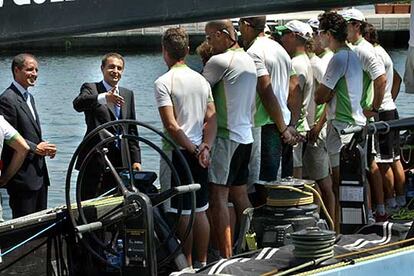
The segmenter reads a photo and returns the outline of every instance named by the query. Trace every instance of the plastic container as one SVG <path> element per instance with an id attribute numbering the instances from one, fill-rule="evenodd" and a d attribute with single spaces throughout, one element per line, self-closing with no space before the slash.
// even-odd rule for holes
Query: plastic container
<path id="1" fill-rule="evenodd" d="M 116 254 L 109 252 L 106 253 L 106 258 L 108 262 L 110 265 L 107 266 L 107 271 L 110 272 L 111 272 L 115 271 L 123 265 L 123 259 L 124 254 L 123 247 L 123 241 L 122 239 L 118 239 L 116 243 L 113 247 L 113 248 L 116 253 Z"/>

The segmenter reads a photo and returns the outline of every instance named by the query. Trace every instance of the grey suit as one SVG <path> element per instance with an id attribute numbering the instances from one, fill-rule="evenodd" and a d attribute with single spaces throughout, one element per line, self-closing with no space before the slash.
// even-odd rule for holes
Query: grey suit
<path id="1" fill-rule="evenodd" d="M 0 112 L 4 117 L 20 134 L 24 138 L 30 147 L 30 151 L 23 164 L 16 174 L 7 185 L 7 189 L 10 196 L 10 203 L 13 213 L 13 217 L 25 215 L 40 210 L 45 209 L 47 204 L 47 187 L 50 183 L 45 158 L 42 156 L 35 154 L 36 147 L 42 140 L 42 134 L 38 115 L 33 97 L 30 97 L 31 103 L 35 113 L 35 119 L 33 116 L 25 100 L 18 89 L 13 85 L 6 89 L 0 97 Z M 13 155 L 13 149 L 5 145 L 2 156 L 5 167 L 7 167 Z M 41 190 L 41 195 L 32 197 Z M 25 200 L 30 202 L 24 202 Z"/>

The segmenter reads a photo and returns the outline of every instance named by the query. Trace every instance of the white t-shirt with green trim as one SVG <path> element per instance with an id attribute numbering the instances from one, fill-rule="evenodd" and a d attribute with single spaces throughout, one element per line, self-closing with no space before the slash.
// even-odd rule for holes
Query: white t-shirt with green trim
<path id="1" fill-rule="evenodd" d="M 303 100 L 302 103 L 300 117 L 297 123 L 296 128 L 299 132 L 304 132 L 310 130 L 309 124 L 307 118 L 308 114 L 308 110 L 310 103 L 313 98 L 314 88 L 314 80 L 312 68 L 310 61 L 308 57 L 305 53 L 300 53 L 292 58 L 292 65 L 298 77 L 299 86 L 301 91 Z"/>
<path id="2" fill-rule="evenodd" d="M 272 88 L 280 106 L 285 124 L 288 125 L 291 117 L 291 113 L 287 105 L 287 103 L 289 92 L 289 83 L 290 77 L 294 72 L 291 59 L 285 49 L 277 42 L 267 37 L 258 37 L 249 48 L 247 52 L 253 59 L 256 66 L 258 78 L 269 74 L 272 84 Z M 274 123 L 265 109 L 258 95 L 256 101 L 256 111 L 254 116 L 255 126 L 257 127 Z"/>
<path id="3" fill-rule="evenodd" d="M 373 46 L 373 45 L 363 38 L 360 38 L 357 42 L 352 45 L 352 50 L 356 53 L 359 58 L 361 62 L 364 73 L 363 82 L 363 90 L 364 92 L 361 100 L 361 104 L 364 109 L 368 109 L 371 107 L 373 99 L 373 80 L 386 73 L 384 65 L 381 59 L 377 55 Z"/>
<path id="4" fill-rule="evenodd" d="M 203 76 L 185 65 L 175 65 L 168 72 L 158 78 L 155 82 L 155 98 L 158 107 L 173 106 L 175 118 L 180 127 L 192 143 L 197 145 L 201 144 L 203 136 L 203 128 L 204 120 L 207 109 L 207 103 L 213 101 L 210 86 Z M 164 150 L 170 149 L 164 141 Z"/>
<path id="5" fill-rule="evenodd" d="M 217 128 L 217 136 L 243 144 L 253 143 L 253 139 L 251 129 L 253 121 L 254 101 L 255 101 L 257 78 L 255 63 L 243 49 L 238 48 L 236 49 L 229 49 L 225 52 L 217 55 L 212 56 L 203 69 L 203 75 L 211 85 L 216 109 L 218 130 Z"/>
<path id="6" fill-rule="evenodd" d="M 356 54 L 348 48 L 343 48 L 336 52 L 329 63 L 325 75 L 321 83 L 333 91 L 334 95 L 327 107 L 327 120 L 334 120 L 355 125 L 365 125 L 366 121 L 360 102 L 361 102 L 363 87 L 363 72 L 360 60 Z"/>
<path id="7" fill-rule="evenodd" d="M 314 78 L 314 92 L 321 82 L 326 71 L 329 63 L 334 54 L 331 50 L 327 49 L 322 53 L 318 56 L 313 54 L 311 58 L 310 57 L 310 61 Z M 314 98 L 312 98 L 308 110 L 308 122 L 310 127 L 311 127 L 318 122 L 322 115 L 326 104 L 315 105 Z"/>
<path id="8" fill-rule="evenodd" d="M 5 141 L 6 143 L 10 142 L 18 136 L 16 135 L 19 135 L 16 129 L 15 129 L 6 121 L 2 115 L 0 115 L 0 153 L 1 155 L 4 143 Z"/>
<path id="9" fill-rule="evenodd" d="M 396 106 L 393 99 L 392 98 L 392 90 L 394 74 L 394 68 L 393 63 L 391 58 L 382 46 L 378 45 L 375 45 L 374 48 L 377 55 L 382 61 L 385 67 L 386 75 L 386 85 L 383 100 L 379 109 L 379 111 L 386 111 L 395 110 Z"/>

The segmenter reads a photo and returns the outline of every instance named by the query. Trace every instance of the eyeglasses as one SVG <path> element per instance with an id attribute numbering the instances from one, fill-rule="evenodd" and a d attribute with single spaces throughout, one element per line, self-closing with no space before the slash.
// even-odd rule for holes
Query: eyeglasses
<path id="1" fill-rule="evenodd" d="M 320 29 L 317 31 L 318 36 L 319 35 L 324 34 L 328 32 L 328 31 L 334 33 L 336 33 L 336 30 L 332 29 L 326 29 L 328 30 Z"/>
<path id="2" fill-rule="evenodd" d="M 233 39 L 228 30 L 227 29 L 223 29 L 216 32 L 220 32 L 226 34 L 232 41 Z M 205 37 L 205 38 L 207 41 L 211 40 L 213 33 L 209 34 L 208 33 Z M 215 31 L 214 33 L 216 33 Z"/>

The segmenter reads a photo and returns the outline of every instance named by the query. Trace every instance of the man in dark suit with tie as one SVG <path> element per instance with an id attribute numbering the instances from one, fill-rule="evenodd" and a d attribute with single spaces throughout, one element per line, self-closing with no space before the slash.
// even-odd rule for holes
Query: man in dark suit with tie
<path id="1" fill-rule="evenodd" d="M 84 83 L 80 90 L 80 94 L 74 99 L 73 104 L 75 110 L 79 112 L 84 112 L 87 128 L 85 136 L 97 127 L 108 122 L 120 119 L 136 119 L 135 110 L 134 96 L 132 91 L 118 86 L 124 70 L 125 63 L 124 59 L 120 54 L 114 53 L 108 53 L 102 58 L 101 69 L 103 76 L 103 81 L 95 83 Z M 79 170 L 84 162 L 85 174 L 83 178 L 81 193 L 81 199 L 86 199 L 98 196 L 112 187 L 116 185 L 110 172 L 106 172 L 106 165 L 101 154 L 96 152 L 87 160 L 85 160 L 87 154 L 92 148 L 104 139 L 108 137 L 108 133 L 102 132 L 97 136 L 80 151 L 76 166 Z M 109 150 L 107 154 L 112 164 L 116 167 L 125 167 L 122 161 L 120 147 L 119 143 L 114 142 L 104 146 Z M 140 149 L 137 141 L 129 140 L 129 153 L 133 169 L 137 170 L 141 170 L 141 160 Z M 137 128 L 134 126 L 129 128 L 128 132 L 133 135 L 137 135 Z M 116 134 L 116 130 L 110 130 L 111 134 Z"/>
<path id="2" fill-rule="evenodd" d="M 33 96 L 28 92 L 28 88 L 34 86 L 36 82 L 38 74 L 38 64 L 36 59 L 33 55 L 24 53 L 15 56 L 12 62 L 12 71 L 14 80 L 10 87 L 6 89 L 0 97 L 0 112 L 4 117 L 21 135 L 26 141 L 30 148 L 30 150 L 22 166 L 16 174 L 7 185 L 7 189 L 9 196 L 9 203 L 12 210 L 13 219 L 14 218 L 30 214 L 47 208 L 47 189 L 50 184 L 47 168 L 45 160 L 46 155 L 53 159 L 56 153 L 56 146 L 47 142 L 42 140 L 42 135 L 38 113 L 37 113 Z M 3 151 L 2 156 L 3 163 L 6 168 L 10 165 L 14 151 L 6 145 Z"/>

